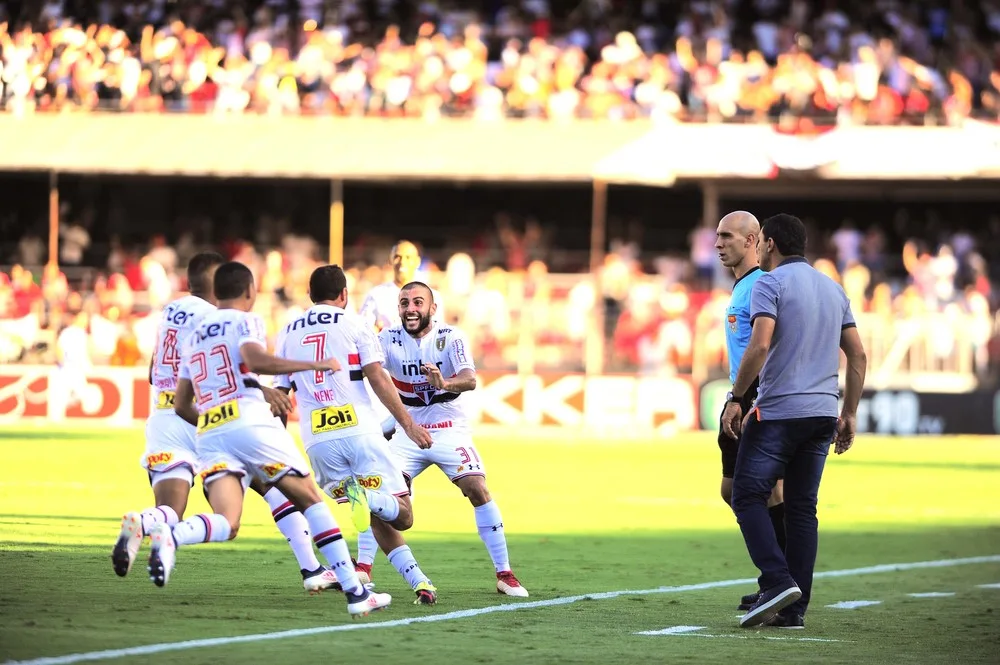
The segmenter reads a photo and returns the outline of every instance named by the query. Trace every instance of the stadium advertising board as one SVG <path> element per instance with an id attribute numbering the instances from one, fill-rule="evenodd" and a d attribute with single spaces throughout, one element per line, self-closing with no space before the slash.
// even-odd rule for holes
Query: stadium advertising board
<path id="1" fill-rule="evenodd" d="M 859 433 L 907 436 L 919 435 L 968 434 L 991 435 L 1000 434 L 1000 392 L 983 390 L 964 393 L 935 393 L 906 390 L 866 390 L 859 404 L 857 423 Z M 719 417 L 725 401 L 725 395 L 731 384 L 722 380 L 705 383 L 700 392 L 699 403 L 700 424 L 702 429 L 714 429 L 718 427 Z"/>
<path id="2" fill-rule="evenodd" d="M 586 376 L 573 374 L 527 375 L 480 372 L 480 388 L 470 395 L 476 422 L 482 424 L 512 426 L 559 426 L 612 431 L 626 428 L 666 434 L 695 429 L 697 425 L 696 394 L 689 377 Z M 115 426 L 132 426 L 142 422 L 150 412 L 152 397 L 145 370 L 141 368 L 93 368 L 87 375 L 87 384 L 79 403 L 63 409 L 58 406 L 65 399 L 57 392 L 69 383 L 57 367 L 10 365 L 0 368 L 0 425 L 33 421 L 91 423 Z"/>
<path id="3" fill-rule="evenodd" d="M 515 427 L 561 427 L 620 434 L 646 433 L 665 435 L 698 429 L 715 430 L 729 384 L 726 380 L 708 382 L 697 391 L 689 376 L 648 377 L 629 375 L 585 376 L 581 374 L 548 374 L 524 375 L 481 371 L 479 389 L 469 395 L 476 424 Z M 144 368 L 95 368 L 86 375 L 87 383 L 79 402 L 62 409 L 63 397 L 49 387 L 69 385 L 58 368 L 45 366 L 11 365 L 0 367 L 0 426 L 28 422 L 94 423 L 104 426 L 134 426 L 144 421 L 154 404 Z M 858 411 L 858 432 L 892 435 L 977 434 L 1000 434 L 1000 392 L 930 393 L 905 390 L 866 390 Z"/>

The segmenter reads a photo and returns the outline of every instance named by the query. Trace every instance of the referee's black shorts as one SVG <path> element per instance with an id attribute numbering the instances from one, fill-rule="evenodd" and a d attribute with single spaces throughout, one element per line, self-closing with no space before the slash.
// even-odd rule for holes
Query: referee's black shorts
<path id="1" fill-rule="evenodd" d="M 733 478 L 736 465 L 739 443 L 739 439 L 733 439 L 726 435 L 722 427 L 722 415 L 720 412 L 720 422 L 718 438 L 718 443 L 721 451 L 722 465 L 722 476 L 725 478 Z M 759 385 L 759 380 L 755 379 L 749 390 L 745 394 L 742 403 L 741 401 L 742 412 L 744 416 L 753 408 L 753 404 L 756 399 Z"/>

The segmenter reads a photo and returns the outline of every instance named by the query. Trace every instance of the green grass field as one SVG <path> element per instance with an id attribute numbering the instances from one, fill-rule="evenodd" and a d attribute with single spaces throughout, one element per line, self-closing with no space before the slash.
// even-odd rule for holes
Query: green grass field
<path id="1" fill-rule="evenodd" d="M 139 460 L 142 430 L 69 430 L 0 428 L 0 449 L 5 469 L 0 484 L 0 663 L 87 653 L 79 658 L 33 660 L 40 665 L 105 659 L 118 663 L 299 663 L 323 661 L 405 663 L 667 663 L 801 662 L 818 663 L 1000 663 L 1000 589 L 982 586 L 1000 584 L 1000 556 L 973 564 L 954 559 L 1000 555 L 1000 441 L 986 438 L 861 439 L 847 456 L 830 458 L 821 494 L 819 571 L 841 571 L 881 565 L 949 560 L 951 565 L 840 573 L 816 580 L 806 631 L 739 630 L 735 601 L 755 588 L 753 569 L 731 514 L 718 497 L 719 461 L 713 434 L 694 434 L 653 443 L 610 443 L 554 437 L 481 437 L 477 443 L 488 466 L 490 486 L 503 514 L 515 571 L 533 596 L 524 602 L 497 596 L 490 561 L 475 532 L 471 506 L 435 469 L 415 482 L 416 525 L 407 536 L 420 563 L 439 588 L 440 602 L 435 607 L 414 606 L 409 588 L 382 557 L 375 568 L 375 583 L 397 599 L 389 610 L 352 623 L 339 593 L 306 596 L 292 555 L 272 523 L 264 502 L 251 493 L 238 541 L 183 549 L 169 586 L 159 590 L 147 580 L 142 554 L 129 579 L 112 573 L 109 555 L 123 511 L 147 508 L 151 497 Z M 319 629 L 233 643 L 176 645 L 189 640 L 261 635 L 298 629 Z M 677 626 L 701 627 L 684 635 L 636 635 Z M 860 599 L 881 603 L 855 609 L 832 609 L 827 605 Z M 351 528 L 346 508 L 333 508 L 346 532 Z M 188 514 L 205 509 L 198 487 Z M 117 650 L 159 644 L 166 649 L 134 652 Z M 955 594 L 937 597 L 910 597 L 931 592 Z M 502 606 L 504 611 L 460 612 Z M 627 589 L 643 593 L 600 596 Z M 113 650 L 99 658 L 89 652 Z"/>

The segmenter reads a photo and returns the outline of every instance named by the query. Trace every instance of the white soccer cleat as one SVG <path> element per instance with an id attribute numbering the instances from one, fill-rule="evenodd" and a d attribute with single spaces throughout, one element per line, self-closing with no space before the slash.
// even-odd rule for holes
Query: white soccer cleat
<path id="1" fill-rule="evenodd" d="M 384 593 L 377 593 L 366 589 L 364 596 L 348 595 L 348 613 L 354 618 L 366 616 L 371 612 L 383 609 L 389 606 L 392 600 L 391 595 Z M 358 598 L 354 602 L 350 602 L 352 598 Z"/>
<path id="2" fill-rule="evenodd" d="M 114 571 L 119 577 L 125 577 L 130 570 L 139 551 L 143 538 L 141 514 L 136 512 L 130 512 L 123 516 L 120 534 L 111 554 Z"/>
<path id="3" fill-rule="evenodd" d="M 514 597 L 526 598 L 529 597 L 529 593 L 521 584 L 512 571 L 502 571 L 497 574 L 497 592 L 503 594 Z"/>
<path id="4" fill-rule="evenodd" d="M 176 546 L 170 526 L 164 523 L 157 523 L 150 532 L 151 544 L 151 551 L 148 564 L 149 577 L 157 586 L 162 587 L 166 585 L 176 561 Z"/>
<path id="5" fill-rule="evenodd" d="M 317 594 L 325 590 L 333 588 L 339 589 L 338 581 L 334 572 L 328 569 L 324 569 L 321 573 L 308 577 L 303 580 L 303 587 L 311 594 Z"/>

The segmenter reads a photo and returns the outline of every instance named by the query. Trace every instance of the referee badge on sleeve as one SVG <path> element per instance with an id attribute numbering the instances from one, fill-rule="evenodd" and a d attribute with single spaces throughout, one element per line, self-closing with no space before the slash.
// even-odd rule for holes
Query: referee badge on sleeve
<path id="1" fill-rule="evenodd" d="M 736 334 L 737 330 L 737 316 L 733 314 L 729 314 L 727 318 L 730 331 Z"/>

